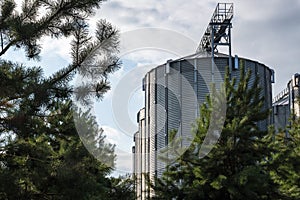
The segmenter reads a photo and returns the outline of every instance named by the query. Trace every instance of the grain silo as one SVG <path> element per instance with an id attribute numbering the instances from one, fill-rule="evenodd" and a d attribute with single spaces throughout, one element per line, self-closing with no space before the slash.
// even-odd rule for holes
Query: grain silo
<path id="1" fill-rule="evenodd" d="M 185 138 L 190 138 L 191 132 L 192 124 L 199 115 L 199 106 L 205 102 L 205 98 L 210 92 L 211 83 L 215 83 L 216 86 L 220 85 L 223 81 L 227 67 L 229 67 L 231 78 L 236 78 L 238 83 L 241 70 L 240 63 L 243 63 L 245 71 L 251 70 L 250 87 L 253 83 L 257 76 L 259 76 L 259 84 L 262 88 L 261 95 L 264 96 L 265 100 L 263 109 L 272 109 L 272 84 L 274 81 L 274 71 L 262 63 L 249 59 L 231 55 L 231 20 L 233 16 L 233 4 L 223 3 L 218 5 L 197 49 L 195 54 L 187 56 L 174 60 L 169 60 L 165 63 L 149 71 L 143 79 L 143 90 L 145 93 L 145 107 L 139 112 L 138 117 L 139 129 L 135 136 L 135 150 L 134 159 L 139 162 L 134 165 L 134 174 L 142 181 L 148 176 L 152 181 L 155 177 L 160 177 L 165 169 L 165 163 L 158 158 L 161 149 L 164 149 L 168 144 L 168 136 L 171 130 L 176 130 L 177 134 Z M 135 183 L 139 194 L 138 199 L 145 199 L 153 194 L 149 187 L 140 181 Z M 271 116 L 269 119 L 259 122 L 258 126 L 265 131 L 272 122 Z M 217 47 L 221 45 L 228 47 L 228 54 L 218 53 Z M 187 139 L 181 144 L 188 147 L 189 143 Z"/>

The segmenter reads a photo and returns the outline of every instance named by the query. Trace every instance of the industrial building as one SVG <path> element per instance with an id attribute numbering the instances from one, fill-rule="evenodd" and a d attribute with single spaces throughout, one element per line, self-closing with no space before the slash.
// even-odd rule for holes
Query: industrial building
<path id="1" fill-rule="evenodd" d="M 160 154 L 168 145 L 169 132 L 175 130 L 177 135 L 182 138 L 181 147 L 188 147 L 190 143 L 192 126 L 199 114 L 199 106 L 205 102 L 207 96 L 210 92 L 212 82 L 218 88 L 223 82 L 227 67 L 231 78 L 235 78 L 238 83 L 239 79 L 241 66 L 243 64 L 245 71 L 251 70 L 250 88 L 256 78 L 259 77 L 259 83 L 262 87 L 261 95 L 264 96 L 264 102 L 263 109 L 272 109 L 272 103 L 277 106 L 273 107 L 274 115 L 265 120 L 258 123 L 258 127 L 262 130 L 266 130 L 268 126 L 275 122 L 283 126 L 287 123 L 283 118 L 287 117 L 291 114 L 282 109 L 293 109 L 296 113 L 300 114 L 299 105 L 292 99 L 288 98 L 288 107 L 284 107 L 279 101 L 272 102 L 272 83 L 274 83 L 274 71 L 264 64 L 254 60 L 231 55 L 231 22 L 233 15 L 233 4 L 229 3 L 219 3 L 201 40 L 199 46 L 194 54 L 173 60 L 169 60 L 165 63 L 150 70 L 145 76 L 142 81 L 143 90 L 145 94 L 145 107 L 140 110 L 137 115 L 138 130 L 134 135 L 134 139 L 135 145 L 132 150 L 133 154 L 133 172 L 135 180 L 135 187 L 137 199 L 147 199 L 154 194 L 148 185 L 148 181 L 153 182 L 155 177 L 161 177 L 166 167 L 166 162 L 160 159 Z M 292 93 L 299 95 L 299 75 L 295 75 L 289 83 L 287 92 L 289 97 Z M 228 53 L 224 54 L 218 52 L 218 46 L 228 47 Z M 285 98 L 278 98 L 278 100 L 282 100 Z"/>
<path id="2" fill-rule="evenodd" d="M 296 73 L 292 77 L 288 82 L 286 88 L 276 96 L 274 97 L 273 102 L 273 108 L 274 126 L 276 131 L 284 131 L 285 128 L 290 125 L 290 119 L 296 117 L 300 117 L 300 104 L 299 100 L 300 96 L 300 74 Z"/>

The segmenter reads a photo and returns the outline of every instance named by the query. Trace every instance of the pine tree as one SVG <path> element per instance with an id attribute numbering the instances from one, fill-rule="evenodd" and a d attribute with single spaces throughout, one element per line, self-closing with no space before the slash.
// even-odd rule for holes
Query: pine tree
<path id="1" fill-rule="evenodd" d="M 119 37 L 118 30 L 105 20 L 99 20 L 94 38 L 89 32 L 86 19 L 94 13 L 94 9 L 100 6 L 103 0 L 24 0 L 20 11 L 16 11 L 16 3 L 12 0 L 3 0 L 1 4 L 0 13 L 0 56 L 4 55 L 11 48 L 23 48 L 29 59 L 39 59 L 39 54 L 42 47 L 39 43 L 42 37 L 49 36 L 56 38 L 72 37 L 71 49 L 72 61 L 66 68 L 62 66 L 60 70 L 48 77 L 44 77 L 42 67 L 29 67 L 0 58 L 0 153 L 0 199 L 111 199 L 116 193 L 110 188 L 113 186 L 118 189 L 119 185 L 114 185 L 114 180 L 106 177 L 112 171 L 115 159 L 114 146 L 104 142 L 104 133 L 88 110 L 84 112 L 72 106 L 71 95 L 75 95 L 75 99 L 88 105 L 92 96 L 100 99 L 109 88 L 108 75 L 117 70 L 120 64 L 117 54 Z M 74 122 L 75 118 L 82 123 L 81 127 L 85 127 L 86 141 L 93 151 L 111 161 L 112 165 L 108 166 L 99 161 L 88 152 L 78 134 Z M 85 82 L 79 87 L 70 86 L 70 82 L 76 73 L 88 80 L 92 78 L 98 81 Z"/>
<path id="2" fill-rule="evenodd" d="M 109 195 L 109 199 L 114 200 L 121 200 L 119 199 L 126 200 L 130 200 L 135 199 L 136 196 L 133 188 L 134 182 L 132 178 L 131 179 L 130 174 L 128 174 L 124 176 L 120 176 L 119 178 L 111 178 L 111 182 Z"/>
<path id="3" fill-rule="evenodd" d="M 240 68 L 240 79 L 238 84 L 235 79 L 230 80 L 228 72 L 225 78 L 224 86 L 225 90 L 217 92 L 214 88 L 213 90 L 215 94 L 208 97 L 206 103 L 201 106 L 200 117 L 196 120 L 196 125 L 192 133 L 196 136 L 189 149 L 174 163 L 169 166 L 161 179 L 156 180 L 154 187 L 157 199 L 260 199 L 279 199 L 280 195 L 277 191 L 277 186 L 272 181 L 266 168 L 262 163 L 264 159 L 270 156 L 272 149 L 268 147 L 268 132 L 260 130 L 257 125 L 258 122 L 267 118 L 270 112 L 262 109 L 264 99 L 260 95 L 261 90 L 258 85 L 258 79 L 257 77 L 252 87 L 248 84 L 251 76 L 250 70 L 246 73 L 244 67 Z M 218 116 L 218 112 L 214 112 L 215 109 L 224 109 L 220 105 L 220 98 L 225 97 L 227 102 L 226 117 L 223 128 L 218 141 L 207 155 L 203 158 L 200 149 L 211 123 L 217 123 L 221 116 Z M 206 147 L 210 147 L 208 142 Z"/>
<path id="4" fill-rule="evenodd" d="M 105 195 L 110 181 L 106 177 L 112 169 L 101 163 L 89 153 L 78 136 L 74 123 L 72 105 L 69 101 L 65 103 L 57 102 L 57 105 L 51 108 L 49 115 L 43 118 L 39 117 L 31 118 L 30 122 L 24 122 L 24 129 L 19 133 L 31 133 L 27 135 L 21 134 L 7 140 L 1 155 L 1 184 L 0 189 L 2 196 L 11 199 L 41 199 L 45 198 L 60 199 L 77 199 L 98 198 Z M 94 147 L 100 155 L 103 151 L 108 158 L 114 161 L 114 146 L 104 143 L 104 137 L 102 132 L 96 125 L 95 119 L 89 113 L 82 113 L 80 119 L 90 126 L 88 133 L 92 136 L 98 135 L 99 140 L 94 140 Z"/>
<path id="5" fill-rule="evenodd" d="M 29 59 L 39 59 L 39 54 L 42 47 L 39 43 L 41 38 L 46 36 L 50 36 L 54 38 L 73 37 L 71 54 L 73 59 L 69 66 L 65 67 L 61 66 L 61 69 L 35 87 L 23 94 L 29 96 L 35 91 L 36 95 L 46 100 L 46 94 L 50 90 L 55 90 L 59 93 L 77 92 L 81 94 L 81 99 L 92 94 L 83 94 L 79 92 L 81 88 L 64 88 L 66 91 L 58 91 L 60 87 L 71 80 L 75 73 L 79 73 L 87 79 L 92 78 L 97 81 L 93 83 L 85 84 L 85 91 L 91 91 L 100 99 L 109 88 L 109 83 L 107 80 L 107 75 L 117 70 L 120 64 L 118 57 L 116 55 L 118 52 L 119 37 L 118 30 L 105 20 L 99 20 L 94 38 L 91 36 L 88 30 L 87 18 L 93 15 L 95 9 L 100 7 L 102 0 L 85 0 L 81 1 L 75 0 L 56 0 L 52 1 L 44 0 L 23 0 L 21 12 L 16 11 L 16 3 L 12 0 L 5 0 L 1 2 L 0 14 L 0 39 L 1 47 L 0 56 L 4 55 L 10 48 L 23 48 L 26 54 Z M 4 82 L 3 84 L 8 85 Z"/>
<path id="6" fill-rule="evenodd" d="M 274 129 L 272 130 L 273 136 L 272 141 L 269 145 L 271 149 L 272 147 L 274 150 L 272 154 L 268 160 L 268 166 L 271 176 L 275 183 L 279 184 L 279 191 L 288 199 L 297 200 L 295 199 L 300 199 L 300 118 L 295 116 L 291 117 L 291 125 L 281 132 L 275 133 Z"/>

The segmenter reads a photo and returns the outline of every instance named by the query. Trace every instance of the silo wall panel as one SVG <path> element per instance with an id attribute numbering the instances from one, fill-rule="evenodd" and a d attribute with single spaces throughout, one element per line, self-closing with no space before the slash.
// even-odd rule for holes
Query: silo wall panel
<path id="1" fill-rule="evenodd" d="M 195 81 L 195 75 L 194 64 L 193 60 L 188 61 L 184 60 L 185 61 L 181 61 L 180 68 L 181 74 L 180 78 L 181 78 L 180 82 L 181 82 L 181 116 L 181 137 L 182 141 L 181 142 L 182 148 L 186 148 L 189 147 L 192 140 L 192 133 L 191 135 L 192 124 L 195 123 L 197 106 L 197 96 L 194 85 Z"/>
<path id="2" fill-rule="evenodd" d="M 167 99 L 166 92 L 166 82 L 165 65 L 156 68 L 156 121 L 156 143 L 157 149 L 156 147 L 157 168 L 157 177 L 161 177 L 162 173 L 165 169 L 166 163 L 158 157 L 162 154 L 160 152 L 163 150 L 166 145 L 166 111 L 166 97 Z"/>

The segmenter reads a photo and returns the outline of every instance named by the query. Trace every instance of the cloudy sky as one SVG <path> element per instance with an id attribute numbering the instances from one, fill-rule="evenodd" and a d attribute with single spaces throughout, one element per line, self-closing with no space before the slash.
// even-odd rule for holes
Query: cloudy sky
<path id="1" fill-rule="evenodd" d="M 284 1 L 280 0 L 250 0 L 248 1 L 229 1 L 234 3 L 234 13 L 232 35 L 232 50 L 233 54 L 261 62 L 275 70 L 276 82 L 273 86 L 273 93 L 276 94 L 285 88 L 287 82 L 293 74 L 300 71 L 300 64 L 298 60 L 300 53 L 299 43 L 300 39 L 300 0 L 288 0 Z M 218 1 L 198 0 L 183 1 L 177 0 L 163 0 L 159 1 L 139 0 L 124 1 L 118 0 L 112 0 L 103 4 L 102 8 L 93 19 L 101 18 L 105 18 L 118 27 L 124 34 L 137 29 L 153 27 L 160 29 L 165 29 L 179 33 L 193 41 L 190 48 L 186 49 L 187 54 L 192 53 L 196 48 L 207 26 L 213 12 Z M 127 54 L 135 67 L 143 62 L 150 63 L 163 62 L 175 56 L 167 53 L 161 56 L 161 51 L 148 51 L 143 49 L 136 52 Z M 121 130 L 117 119 L 112 124 L 110 120 L 102 120 L 108 133 L 112 131 L 119 136 L 119 142 L 123 141 L 120 145 L 126 143 L 123 147 L 119 147 L 123 150 L 127 144 L 130 153 L 130 141 L 131 137 L 125 138 L 131 134 Z M 133 121 L 138 107 L 143 105 L 142 98 L 138 98 L 139 94 L 137 91 L 135 101 L 139 106 L 133 106 L 129 104 L 129 114 Z M 125 65 L 116 77 L 120 78 L 128 72 Z M 145 38 L 155 40 L 158 38 L 146 35 Z M 101 105 L 105 105 L 109 102 L 105 102 Z M 168 46 L 167 41 L 164 45 Z M 112 99 L 107 99 L 105 101 L 109 101 Z"/>
<path id="2" fill-rule="evenodd" d="M 111 91 L 106 95 L 104 101 L 100 103 L 96 103 L 94 111 L 110 142 L 117 144 L 117 153 L 119 153 L 117 164 L 118 173 L 131 171 L 131 152 L 133 129 L 137 130 L 136 119 L 136 113 L 143 105 L 143 95 L 141 87 L 142 72 L 146 72 L 150 68 L 162 63 L 168 59 L 193 54 L 206 28 L 218 1 L 208 0 L 133 0 L 127 1 L 111 0 L 103 3 L 101 9 L 97 11 L 95 16 L 89 20 L 91 29 L 95 27 L 96 21 L 101 18 L 105 18 L 119 29 L 127 48 L 122 52 L 123 67 L 111 77 L 113 86 Z M 232 35 L 232 54 L 261 62 L 275 70 L 276 82 L 273 86 L 273 93 L 276 94 L 285 88 L 287 82 L 295 72 L 300 72 L 299 64 L 300 50 L 299 44 L 300 38 L 300 0 L 256 0 L 238 1 L 233 0 L 234 6 L 234 13 Z M 45 74 L 48 75 L 55 71 L 61 66 L 66 66 L 70 61 L 68 44 L 70 40 L 51 40 L 51 38 L 43 38 L 44 47 L 41 61 L 37 64 L 29 61 L 28 64 L 44 66 Z M 113 93 L 120 85 L 120 80 L 123 80 L 122 85 L 128 87 L 123 83 L 134 81 L 135 87 L 131 87 L 129 98 L 123 99 L 123 103 L 126 113 L 130 117 L 130 122 L 125 121 L 128 126 L 124 126 L 114 110 L 113 101 L 120 103 L 122 99 Z M 10 51 L 7 56 L 13 55 L 15 60 L 22 62 L 26 60 L 21 52 L 14 52 Z M 144 71 L 131 72 L 138 67 L 142 67 Z M 148 48 L 152 43 L 156 41 L 155 48 Z M 181 43 L 181 46 L 173 47 L 177 43 Z M 152 34 L 149 30 L 155 30 Z M 172 48 L 177 49 L 172 52 Z M 137 77 L 132 77 L 135 73 Z"/>
<path id="3" fill-rule="evenodd" d="M 273 88 L 276 93 L 285 87 L 286 82 L 295 72 L 299 71 L 299 63 L 297 58 L 300 54 L 299 42 L 300 36 L 300 0 L 271 0 L 249 0 L 247 1 L 228 1 L 234 3 L 234 13 L 232 35 L 232 44 L 233 54 L 259 61 L 272 68 L 276 71 L 276 83 Z M 155 27 L 168 29 L 182 33 L 197 42 L 201 39 L 202 35 L 206 28 L 213 11 L 218 1 L 198 0 L 191 0 L 187 2 L 178 0 L 159 0 L 161 1 L 137 0 L 124 1 L 118 0 L 112 0 L 103 4 L 96 17 L 106 18 L 118 27 L 124 32 L 144 27 Z"/>

